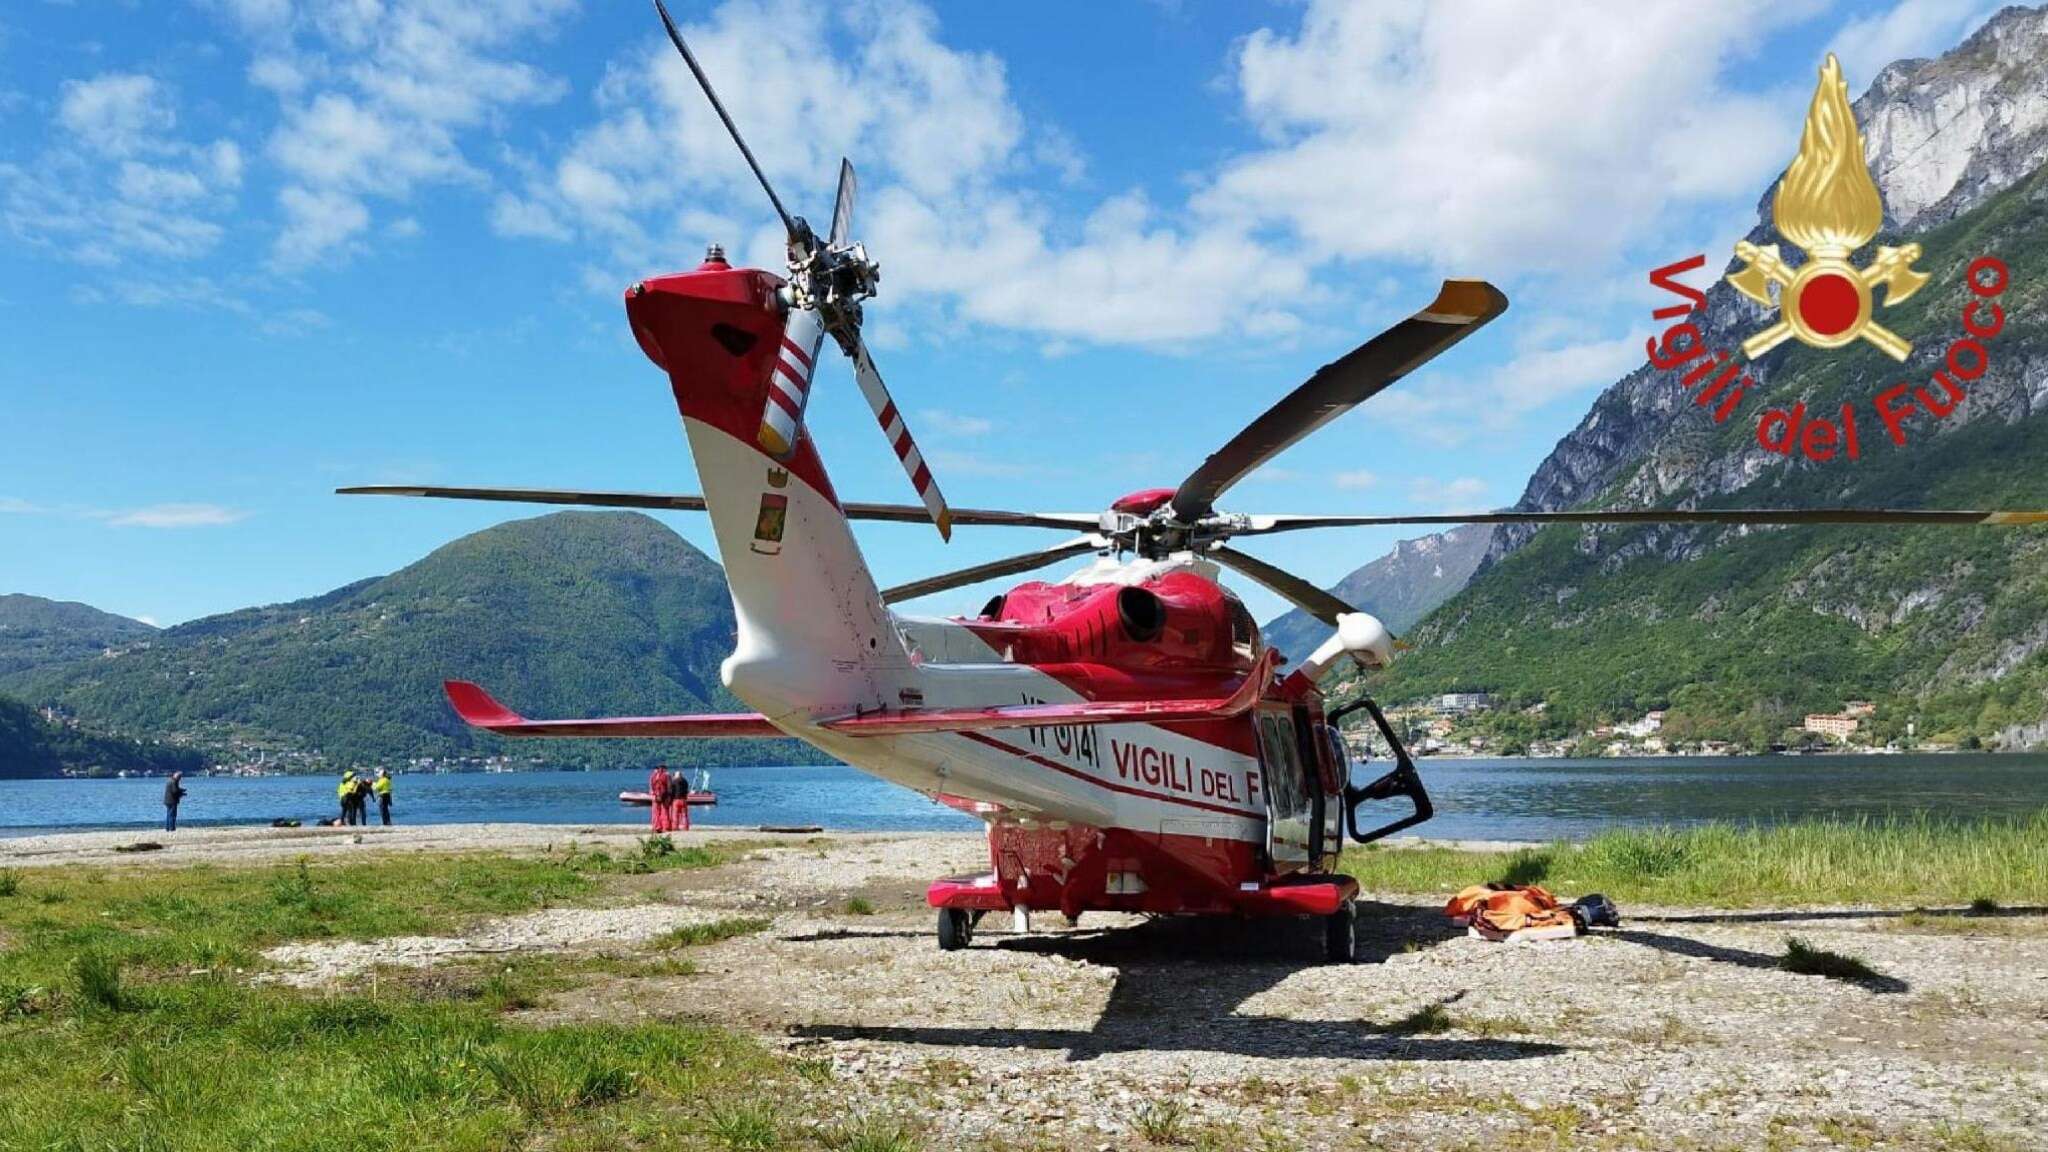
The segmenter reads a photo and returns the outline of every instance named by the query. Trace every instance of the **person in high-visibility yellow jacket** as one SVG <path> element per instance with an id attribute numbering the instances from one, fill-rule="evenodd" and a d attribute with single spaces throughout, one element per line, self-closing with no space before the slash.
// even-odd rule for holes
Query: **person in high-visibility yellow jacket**
<path id="1" fill-rule="evenodd" d="M 345 825 L 353 825 L 361 822 L 358 813 L 356 794 L 357 782 L 354 770 L 347 770 L 343 774 L 337 788 L 337 794 L 340 805 L 340 824 Z"/>
<path id="2" fill-rule="evenodd" d="M 372 783 L 372 790 L 376 797 L 382 824 L 386 826 L 391 825 L 392 781 L 388 769 L 380 768 L 376 777 Z"/>

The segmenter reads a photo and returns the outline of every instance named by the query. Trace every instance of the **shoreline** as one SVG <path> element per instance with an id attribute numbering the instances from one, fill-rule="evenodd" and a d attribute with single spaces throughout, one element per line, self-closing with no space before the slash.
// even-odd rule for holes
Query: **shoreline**
<path id="1" fill-rule="evenodd" d="M 643 825 L 456 823 L 389 826 L 279 829 L 263 825 L 195 827 L 168 834 L 152 829 L 69 831 L 0 838 L 0 868 L 30 868 L 74 865 L 175 866 L 196 864 L 275 863 L 303 858 L 328 859 L 399 853 L 472 853 L 535 854 L 566 846 L 609 851 L 635 851 L 650 831 Z M 670 835 L 679 844 L 745 841 L 796 844 L 823 838 L 842 844 L 914 841 L 947 846 L 980 845 L 984 837 L 973 831 L 882 831 L 825 829 L 816 833 L 777 833 L 750 826 L 703 826 Z M 1395 837 L 1378 843 L 1396 850 L 1440 848 L 1473 852 L 1506 851 L 1538 846 L 1533 842 L 1428 839 L 1420 837 Z M 159 844 L 160 848 L 142 851 L 118 850 L 135 844 Z"/>

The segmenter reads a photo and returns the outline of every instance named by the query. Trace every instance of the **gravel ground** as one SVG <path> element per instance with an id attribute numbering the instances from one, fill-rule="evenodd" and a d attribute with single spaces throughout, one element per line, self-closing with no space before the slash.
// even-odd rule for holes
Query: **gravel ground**
<path id="1" fill-rule="evenodd" d="M 720 869 L 622 877 L 615 908 L 549 911 L 488 922 L 458 936 L 280 948 L 281 979 L 313 987 L 381 963 L 415 968 L 505 951 L 624 952 L 674 926 L 739 915 L 769 917 L 768 930 L 692 950 L 692 975 L 637 975 L 604 971 L 520 1014 L 529 1023 L 667 1016 L 709 1020 L 750 1031 L 806 1062 L 835 1116 L 869 1112 L 908 1121 L 935 1147 L 1098 1149 L 1188 1145 L 1227 1148 L 1799 1148 L 2031 1149 L 2048 1147 L 2048 910 L 1973 917 L 1865 909 L 1741 912 L 1623 907 L 1624 928 L 1566 942 L 1501 946 L 1465 938 L 1444 921 L 1435 901 L 1383 896 L 1362 909 L 1362 964 L 1322 966 L 1310 925 L 1088 916 L 1077 928 L 1043 915 L 1026 936 L 991 916 L 966 952 L 939 953 L 921 893 L 930 877 L 982 866 L 986 851 L 975 837 L 886 835 L 762 847 Z M 1866 962 L 1876 975 L 1852 981 L 1791 973 L 1777 964 L 1790 935 Z"/>

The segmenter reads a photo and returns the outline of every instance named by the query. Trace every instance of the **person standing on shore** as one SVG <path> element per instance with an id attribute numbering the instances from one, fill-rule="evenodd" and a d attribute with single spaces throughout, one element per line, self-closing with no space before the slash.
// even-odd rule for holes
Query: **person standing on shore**
<path id="1" fill-rule="evenodd" d="M 344 827 L 356 823 L 355 774 L 353 768 L 345 771 L 337 788 L 337 795 L 340 805 L 340 822 Z"/>
<path id="2" fill-rule="evenodd" d="M 377 802 L 382 825 L 387 827 L 392 824 L 391 814 L 392 798 L 392 781 L 388 769 L 380 768 L 372 786 Z"/>
<path id="3" fill-rule="evenodd" d="M 672 780 L 665 765 L 658 765 L 650 774 L 648 785 L 652 811 L 651 815 L 652 829 L 657 834 L 672 831 L 671 813 L 669 807 Z"/>
<path id="4" fill-rule="evenodd" d="M 687 773 L 680 770 L 672 775 L 670 794 L 671 811 L 669 817 L 669 826 L 671 831 L 688 831 L 691 826 L 689 796 L 692 789 L 690 778 Z"/>
<path id="5" fill-rule="evenodd" d="M 166 782 L 163 800 L 165 808 L 165 819 L 164 828 L 166 832 L 172 832 L 176 830 L 178 808 L 183 797 L 188 793 L 182 785 L 182 772 L 173 772 Z"/>

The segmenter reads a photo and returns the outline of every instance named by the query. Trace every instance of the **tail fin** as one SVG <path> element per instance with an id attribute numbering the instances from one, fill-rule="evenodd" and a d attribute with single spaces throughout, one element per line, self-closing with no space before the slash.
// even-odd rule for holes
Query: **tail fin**
<path id="1" fill-rule="evenodd" d="M 718 261 L 691 273 L 645 281 L 627 294 L 627 313 L 644 352 L 668 373 L 699 475 L 733 600 L 738 628 L 736 649 L 721 668 L 726 687 L 768 717 L 806 723 L 813 717 L 895 705 L 916 674 L 856 542 L 811 437 L 806 431 L 782 460 L 768 454 L 757 441 L 761 419 L 786 330 L 777 277 L 757 270 L 733 270 Z"/>

